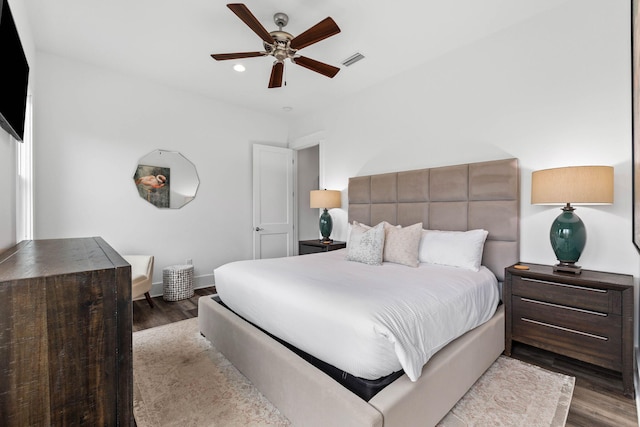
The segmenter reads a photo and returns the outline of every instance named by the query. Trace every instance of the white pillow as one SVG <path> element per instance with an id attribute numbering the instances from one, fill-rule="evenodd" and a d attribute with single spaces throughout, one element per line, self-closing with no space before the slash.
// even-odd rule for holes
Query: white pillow
<path id="1" fill-rule="evenodd" d="M 418 267 L 418 251 L 422 233 L 422 223 L 418 223 L 407 227 L 394 226 L 384 221 L 385 237 L 383 259 L 386 262 L 391 262 L 414 267 Z"/>
<path id="2" fill-rule="evenodd" d="M 382 265 L 385 234 L 383 222 L 373 227 L 364 226 L 354 223 L 351 228 L 348 247 L 347 245 L 347 260 L 360 262 L 371 265 Z"/>
<path id="3" fill-rule="evenodd" d="M 420 262 L 457 267 L 477 271 L 480 269 L 485 241 L 489 232 L 481 229 L 465 231 L 451 231 L 423 230 L 419 246 L 419 260 Z"/>

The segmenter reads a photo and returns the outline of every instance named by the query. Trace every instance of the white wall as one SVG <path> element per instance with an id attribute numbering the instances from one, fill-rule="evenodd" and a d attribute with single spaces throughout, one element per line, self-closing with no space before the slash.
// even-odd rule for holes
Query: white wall
<path id="1" fill-rule="evenodd" d="M 252 142 L 286 146 L 286 126 L 273 117 L 234 107 L 135 78 L 43 53 L 38 53 L 37 94 L 34 113 L 35 165 L 35 239 L 101 236 L 121 254 L 150 254 L 155 255 L 154 294 L 161 293 L 162 267 L 184 263 L 187 258 L 193 259 L 198 285 L 211 285 L 213 268 L 230 261 L 252 257 L 252 218 L 251 214 L 252 168 Z M 158 209 L 140 198 L 132 178 L 139 158 L 156 149 L 178 151 L 195 164 L 201 181 L 196 199 L 179 210 Z"/>
<path id="2" fill-rule="evenodd" d="M 556 207 L 530 205 L 530 177 L 533 170 L 572 165 L 601 164 L 615 166 L 615 203 L 611 206 L 578 208 L 577 212 L 586 224 L 589 239 L 579 263 L 585 268 L 639 275 L 638 253 L 632 243 L 631 104 L 630 9 L 627 1 L 573 0 L 542 15 L 411 70 L 349 99 L 337 100 L 334 107 L 306 117 L 291 128 L 292 140 L 320 131 L 325 135 L 324 184 L 327 188 L 346 189 L 349 177 L 376 173 L 513 157 L 519 158 L 521 170 L 521 257 L 522 261 L 551 264 L 556 262 L 548 237 L 549 226 L 560 211 Z M 333 209 L 334 239 L 346 238 L 346 210 Z M 366 59 L 352 67 L 366 67 Z"/>

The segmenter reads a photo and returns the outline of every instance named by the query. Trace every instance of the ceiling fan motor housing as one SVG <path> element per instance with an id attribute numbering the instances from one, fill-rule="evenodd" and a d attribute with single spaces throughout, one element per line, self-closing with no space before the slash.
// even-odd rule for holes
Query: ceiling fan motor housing
<path id="1" fill-rule="evenodd" d="M 271 31 L 270 34 L 275 42 L 271 45 L 266 42 L 263 43 L 266 52 L 271 55 L 275 57 L 278 61 L 282 61 L 288 58 L 292 58 L 295 54 L 296 50 L 290 48 L 290 41 L 294 38 L 290 33 L 283 31 Z"/>

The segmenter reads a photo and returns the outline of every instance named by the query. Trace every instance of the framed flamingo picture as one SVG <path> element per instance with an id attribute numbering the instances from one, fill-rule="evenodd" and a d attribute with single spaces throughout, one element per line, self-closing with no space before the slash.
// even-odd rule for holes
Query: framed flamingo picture
<path id="1" fill-rule="evenodd" d="M 157 166 L 143 165 L 139 164 L 133 178 L 138 190 L 140 197 L 158 208 L 170 208 L 170 168 Z"/>

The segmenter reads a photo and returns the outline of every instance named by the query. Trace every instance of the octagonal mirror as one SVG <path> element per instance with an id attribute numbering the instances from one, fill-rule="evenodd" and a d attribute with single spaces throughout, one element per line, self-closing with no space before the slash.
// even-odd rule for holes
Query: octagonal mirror
<path id="1" fill-rule="evenodd" d="M 140 159 L 133 178 L 141 198 L 158 208 L 164 208 L 179 209 L 194 199 L 199 185 L 199 179 L 194 164 L 178 152 L 162 150 L 155 150 Z"/>

